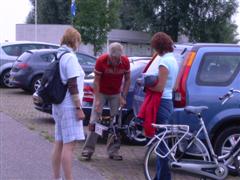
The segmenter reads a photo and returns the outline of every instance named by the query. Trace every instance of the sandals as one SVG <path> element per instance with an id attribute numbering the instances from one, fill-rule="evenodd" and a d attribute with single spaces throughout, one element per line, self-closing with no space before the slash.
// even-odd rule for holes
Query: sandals
<path id="1" fill-rule="evenodd" d="M 81 154 L 84 159 L 85 157 L 85 160 L 90 160 L 93 153 L 88 152 L 84 151 L 86 152 L 82 152 L 82 154 Z"/>
<path id="2" fill-rule="evenodd" d="M 94 154 L 86 151 L 83 151 L 81 155 L 85 160 L 91 160 L 92 154 Z M 120 161 L 124 159 L 123 158 L 121 155 L 115 154 L 111 154 L 113 155 L 109 155 L 109 158 L 116 161 Z"/>
<path id="3" fill-rule="evenodd" d="M 109 158 L 116 161 L 122 161 L 123 159 L 123 157 L 122 156 L 117 154 L 112 154 L 114 155 L 109 155 Z"/>

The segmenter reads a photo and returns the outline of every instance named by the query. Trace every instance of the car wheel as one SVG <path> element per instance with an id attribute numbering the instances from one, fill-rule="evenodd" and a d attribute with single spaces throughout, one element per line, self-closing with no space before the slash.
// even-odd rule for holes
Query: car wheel
<path id="1" fill-rule="evenodd" d="M 10 76 L 10 69 L 6 69 L 8 70 L 3 71 L 2 75 L 1 73 L 0 82 L 1 86 L 4 87 L 11 88 L 15 86 L 11 83 L 10 82 L 9 80 Z"/>
<path id="2" fill-rule="evenodd" d="M 41 83 L 41 77 L 43 76 L 38 75 L 40 76 L 35 77 L 32 81 L 30 91 L 31 89 L 32 94 L 33 93 L 40 87 Z"/>
<path id="3" fill-rule="evenodd" d="M 218 156 L 221 155 L 225 155 L 230 152 L 233 147 L 237 142 L 240 137 L 240 130 L 239 132 L 240 127 L 239 126 L 235 126 L 233 127 L 229 127 L 220 132 L 220 133 L 216 139 L 215 144 L 214 142 L 214 147 L 215 151 Z M 229 172 L 232 175 L 237 176 L 238 174 L 239 169 L 236 169 L 236 167 L 233 162 L 232 164 L 228 166 Z M 238 163 L 240 163 L 240 159 L 240 155 L 239 155 L 236 160 L 239 161 Z"/>
<path id="4" fill-rule="evenodd" d="M 141 133 L 136 133 L 138 134 L 133 137 L 132 138 L 128 137 L 126 133 L 124 134 L 123 135 L 123 142 L 130 144 L 137 145 L 145 145 L 147 142 L 148 141 L 146 137 Z M 135 116 L 133 112 L 134 111 L 132 111 L 128 113 L 124 119 L 123 122 L 124 125 L 129 125 L 127 126 L 131 125 L 132 120 L 136 117 Z"/>

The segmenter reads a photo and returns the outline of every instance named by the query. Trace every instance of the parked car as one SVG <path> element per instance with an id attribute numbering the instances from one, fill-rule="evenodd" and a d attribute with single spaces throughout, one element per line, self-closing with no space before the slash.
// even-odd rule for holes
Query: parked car
<path id="1" fill-rule="evenodd" d="M 41 49 L 45 48 L 51 49 L 55 49 L 59 47 L 59 45 L 55 44 L 47 43 L 43 42 L 39 42 L 21 41 L 17 41 L 15 42 L 9 42 L 1 43 L 0 46 L 0 85 L 4 87 L 10 87 L 14 86 L 10 83 L 9 78 L 9 74 L 14 62 L 15 62 L 18 56 L 19 56 L 24 52 L 28 50 L 35 49 Z"/>
<path id="2" fill-rule="evenodd" d="M 175 111 L 173 116 L 172 123 L 183 124 L 188 124 L 193 132 L 200 126 L 195 116 L 186 114 L 184 111 L 179 111 L 179 108 L 183 108 L 186 106 L 208 106 L 209 109 L 203 112 L 203 116 L 210 138 L 213 143 L 215 152 L 219 155 L 227 154 L 240 137 L 240 97 L 236 95 L 236 96 L 223 105 L 220 103 L 219 97 L 225 94 L 230 88 L 240 89 L 240 45 L 230 44 L 192 44 L 187 48 L 183 63 L 180 70 L 177 78 L 176 89 L 174 92 Z M 133 103 L 134 115 L 138 113 L 140 105 L 142 104 L 144 97 L 143 87 L 137 84 L 135 86 Z M 237 174 L 237 171 L 234 171 L 233 174 Z"/>
<path id="3" fill-rule="evenodd" d="M 53 59 L 55 54 L 57 53 L 57 49 L 42 49 L 40 50 L 29 50 L 25 52 L 20 56 L 19 57 L 15 63 L 14 63 L 10 73 L 10 82 L 14 85 L 32 93 L 40 86 L 41 78 L 45 70 L 50 63 Z M 86 54 L 80 53 L 76 53 L 78 60 L 86 74 L 93 71 L 94 66 L 96 61 L 96 58 Z"/>

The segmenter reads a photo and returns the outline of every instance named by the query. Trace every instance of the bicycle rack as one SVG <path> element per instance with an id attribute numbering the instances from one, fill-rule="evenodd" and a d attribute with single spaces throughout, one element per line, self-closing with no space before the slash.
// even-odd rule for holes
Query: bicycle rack
<path id="1" fill-rule="evenodd" d="M 158 139 L 158 143 L 156 147 L 155 145 L 154 151 L 158 156 L 162 158 L 166 158 L 169 154 L 175 150 L 177 146 L 189 132 L 189 126 L 187 125 L 166 125 L 156 124 L 152 124 L 153 126 L 154 127 L 158 129 L 163 129 L 163 131 L 160 135 L 155 135 L 155 138 Z M 167 143 L 164 139 L 167 133 L 171 132 L 175 133 L 180 129 L 184 131 L 184 132 L 182 136 L 177 140 L 171 148 L 170 149 Z M 161 150 L 161 149 L 157 147 L 159 147 L 160 143 L 163 143 L 165 149 L 167 150 Z M 159 151 L 160 149 L 160 153 Z"/>

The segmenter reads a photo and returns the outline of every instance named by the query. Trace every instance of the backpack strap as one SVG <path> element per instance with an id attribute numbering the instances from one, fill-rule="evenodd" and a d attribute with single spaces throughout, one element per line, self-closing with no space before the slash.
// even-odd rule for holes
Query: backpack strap
<path id="1" fill-rule="evenodd" d="M 54 54 L 56 60 L 59 61 L 60 61 L 60 60 L 64 54 L 70 53 L 70 51 L 66 51 L 64 52 L 58 57 L 57 58 L 57 54 Z"/>

